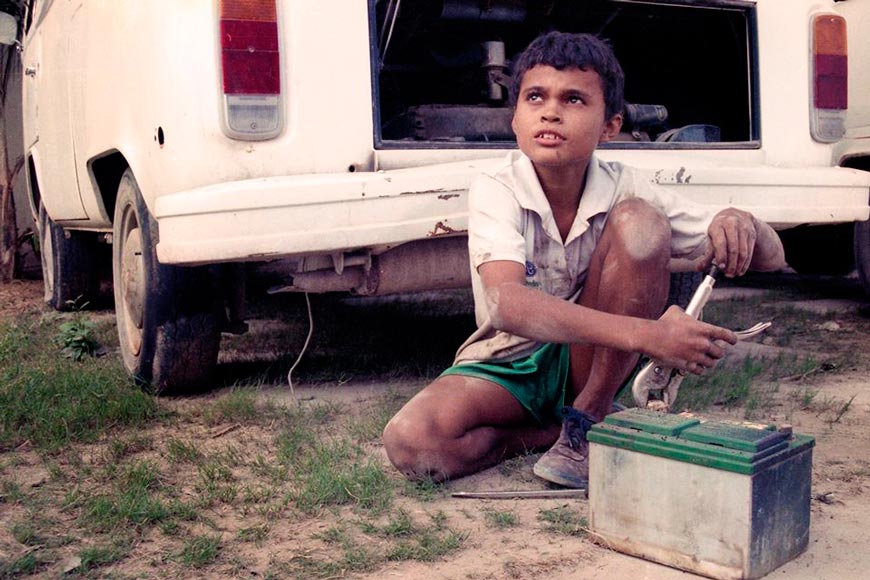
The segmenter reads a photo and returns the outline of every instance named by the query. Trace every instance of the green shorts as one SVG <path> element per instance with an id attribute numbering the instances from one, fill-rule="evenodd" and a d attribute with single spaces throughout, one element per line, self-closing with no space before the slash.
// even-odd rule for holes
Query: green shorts
<path id="1" fill-rule="evenodd" d="M 442 375 L 463 375 L 485 379 L 500 385 L 513 395 L 518 401 L 535 419 L 541 425 L 553 422 L 561 422 L 560 409 L 566 405 L 570 405 L 572 401 L 566 400 L 569 370 L 569 345 L 551 343 L 543 346 L 528 356 L 511 362 L 491 362 L 455 365 L 445 370 Z"/>

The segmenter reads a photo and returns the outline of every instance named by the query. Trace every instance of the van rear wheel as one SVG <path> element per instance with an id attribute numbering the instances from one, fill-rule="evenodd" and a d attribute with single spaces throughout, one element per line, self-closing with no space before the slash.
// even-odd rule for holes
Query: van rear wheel
<path id="1" fill-rule="evenodd" d="M 95 236 L 75 231 L 66 231 L 49 217 L 44 206 L 40 202 L 38 213 L 38 228 L 45 303 L 57 310 L 65 311 L 84 307 L 98 298 L 100 282 L 97 265 L 98 243 Z"/>
<path id="2" fill-rule="evenodd" d="M 183 267 L 160 264 L 157 259 L 156 248 L 159 237 L 157 224 L 148 211 L 132 172 L 128 169 L 120 180 L 114 218 L 113 269 L 115 305 L 118 331 L 123 362 L 128 372 L 151 386 L 156 393 L 167 394 L 187 392 L 207 384 L 216 367 L 220 341 L 221 303 L 216 281 L 209 267 Z"/>
<path id="3" fill-rule="evenodd" d="M 855 222 L 854 243 L 854 255 L 858 273 L 864 289 L 867 294 L 870 294 L 870 221 Z"/>

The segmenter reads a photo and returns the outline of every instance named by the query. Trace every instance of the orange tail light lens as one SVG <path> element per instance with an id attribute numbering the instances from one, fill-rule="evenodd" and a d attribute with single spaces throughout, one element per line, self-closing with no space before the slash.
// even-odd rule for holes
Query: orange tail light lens
<path id="1" fill-rule="evenodd" d="M 813 17 L 811 29 L 811 66 L 812 70 L 811 131 L 813 138 L 818 141 L 828 143 L 841 139 L 845 133 L 845 112 L 848 107 L 848 59 L 846 22 L 843 17 L 833 14 L 820 14 Z"/>

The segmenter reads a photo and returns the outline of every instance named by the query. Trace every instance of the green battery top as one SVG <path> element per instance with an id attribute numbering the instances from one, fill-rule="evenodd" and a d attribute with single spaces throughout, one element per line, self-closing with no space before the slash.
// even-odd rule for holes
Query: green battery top
<path id="1" fill-rule="evenodd" d="M 751 475 L 814 446 L 814 437 L 779 431 L 772 425 L 762 427 L 718 421 L 705 421 L 696 417 L 667 414 L 636 408 L 609 415 L 605 420 L 593 426 L 587 435 L 590 442 L 743 474 Z"/>

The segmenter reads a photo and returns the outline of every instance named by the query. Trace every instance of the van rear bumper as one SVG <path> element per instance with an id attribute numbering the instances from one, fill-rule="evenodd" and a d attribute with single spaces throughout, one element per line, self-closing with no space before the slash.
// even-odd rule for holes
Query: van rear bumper
<path id="1" fill-rule="evenodd" d="M 502 160 L 486 160 L 444 164 L 421 168 L 361 173 L 308 175 L 266 178 L 225 183 L 162 196 L 156 199 L 154 213 L 159 225 L 158 259 L 163 263 L 182 264 L 263 260 L 327 253 L 364 248 L 385 250 L 410 241 L 462 234 L 467 230 L 467 191 L 472 179 L 488 166 Z"/>
<path id="2" fill-rule="evenodd" d="M 497 158 L 370 173 L 322 174 L 265 178 L 224 183 L 157 197 L 154 209 L 161 238 L 156 250 L 161 263 L 182 264 L 266 260 L 360 249 L 382 251 L 410 241 L 462 234 L 467 230 L 467 189 L 476 175 L 504 164 L 504 158 Z M 870 218 L 870 173 L 846 168 L 785 168 L 754 165 L 738 166 L 713 165 L 689 160 L 656 167 L 632 163 L 652 180 L 703 204 L 744 208 L 779 229 L 800 225 L 861 221 Z"/>
<path id="3" fill-rule="evenodd" d="M 684 166 L 661 168 L 634 166 L 646 173 L 651 180 L 669 188 L 699 203 L 737 207 L 751 212 L 778 230 L 805 224 L 828 224 L 867 220 L 870 215 L 870 173 L 849 168 L 833 167 L 789 168 L 765 166 L 731 166 L 705 165 L 695 166 L 688 164 Z"/>

